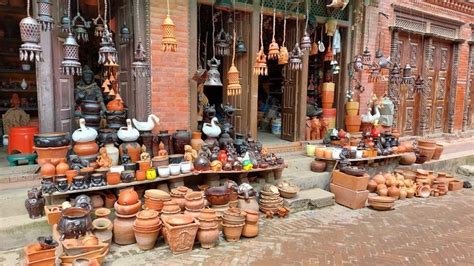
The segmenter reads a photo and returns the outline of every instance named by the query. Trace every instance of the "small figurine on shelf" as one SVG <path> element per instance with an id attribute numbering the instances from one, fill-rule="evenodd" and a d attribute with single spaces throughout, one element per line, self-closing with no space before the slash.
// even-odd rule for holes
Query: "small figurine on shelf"
<path id="1" fill-rule="evenodd" d="M 212 152 L 210 158 L 209 158 L 211 162 L 216 160 L 218 159 L 219 151 L 220 150 L 219 147 L 215 146 L 212 148 Z"/>
<path id="2" fill-rule="evenodd" d="M 25 201 L 25 206 L 31 219 L 41 218 L 44 214 L 44 209 L 45 201 L 40 190 L 35 187 L 32 188 L 32 189 L 28 191 L 27 196 L 28 197 Z"/>
<path id="3" fill-rule="evenodd" d="M 227 150 L 220 150 L 218 156 L 218 158 L 216 158 L 224 164 L 227 162 L 228 158 L 226 151 Z"/>
<path id="4" fill-rule="evenodd" d="M 149 161 L 151 160 L 151 156 L 150 155 L 147 151 L 147 149 L 145 145 L 144 144 L 141 146 L 141 150 L 140 159 L 142 161 Z"/>
<path id="5" fill-rule="evenodd" d="M 69 157 L 70 169 L 73 170 L 79 171 L 81 169 L 89 166 L 89 162 L 85 160 L 80 159 L 77 155 L 73 154 L 72 153 Z"/>
<path id="6" fill-rule="evenodd" d="M 313 117 L 310 122 L 311 132 L 310 136 L 311 140 L 316 140 L 321 138 L 321 125 L 320 121 L 317 117 Z"/>
<path id="7" fill-rule="evenodd" d="M 90 187 L 96 187 L 105 186 L 106 184 L 105 180 L 104 175 L 100 174 L 94 174 L 91 176 L 91 180 Z"/>
<path id="8" fill-rule="evenodd" d="M 107 151 L 105 147 L 101 147 L 99 151 L 99 156 L 98 156 L 96 161 L 100 168 L 110 168 L 112 165 L 112 161 L 110 157 L 108 156 Z"/>
<path id="9" fill-rule="evenodd" d="M 74 178 L 73 176 L 73 180 L 72 184 L 69 189 L 72 190 L 78 190 L 87 189 L 88 187 L 84 179 L 84 176 L 75 176 Z"/>
<path id="10" fill-rule="evenodd" d="M 197 157 L 198 156 L 197 151 L 192 148 L 193 147 L 189 145 L 185 145 L 184 148 L 185 151 L 184 156 L 184 160 L 187 161 L 194 162 L 194 161 Z"/>
<path id="11" fill-rule="evenodd" d="M 68 182 L 66 178 L 57 178 L 56 181 L 56 189 L 60 192 L 64 192 L 68 190 L 69 190 L 69 186 Z"/>
<path id="12" fill-rule="evenodd" d="M 131 158 L 128 154 L 128 150 L 127 149 L 123 149 L 123 152 L 121 156 L 121 164 L 124 165 L 130 163 L 131 163 Z"/>
<path id="13" fill-rule="evenodd" d="M 159 147 L 158 156 L 161 157 L 168 157 L 168 153 L 167 150 L 166 150 L 163 142 L 161 142 L 159 143 Z"/>
<path id="14" fill-rule="evenodd" d="M 219 161 L 219 160 L 215 160 L 211 162 L 210 167 L 212 171 L 217 172 L 221 171 L 223 166 L 222 162 Z"/>
<path id="15" fill-rule="evenodd" d="M 328 118 L 322 117 L 320 121 L 320 138 L 324 138 L 326 135 L 328 130 L 329 124 L 328 120 L 326 119 Z"/>
<path id="16" fill-rule="evenodd" d="M 207 158 L 211 158 L 212 153 L 208 144 L 206 144 L 206 143 L 202 145 L 199 154 L 203 153 Z"/>

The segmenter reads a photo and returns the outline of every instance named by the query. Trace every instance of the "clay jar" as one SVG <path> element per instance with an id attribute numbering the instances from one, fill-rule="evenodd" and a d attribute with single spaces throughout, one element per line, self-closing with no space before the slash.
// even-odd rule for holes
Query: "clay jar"
<path id="1" fill-rule="evenodd" d="M 173 148 L 174 154 L 184 154 L 185 152 L 184 147 L 185 145 L 189 145 L 191 140 L 191 134 L 185 130 L 177 130 L 173 135 L 172 137 L 173 141 Z"/>
<path id="2" fill-rule="evenodd" d="M 116 217 L 114 221 L 113 229 L 114 237 L 114 242 L 117 244 L 121 245 L 125 245 L 132 244 L 136 242 L 135 235 L 133 229 L 133 225 L 136 219 L 136 215 L 135 214 L 129 215 L 124 215 L 117 213 L 116 212 Z"/>
<path id="3" fill-rule="evenodd" d="M 136 226 L 147 227 L 158 226 L 161 222 L 158 211 L 157 211 L 149 209 L 138 212 L 136 215 L 137 219 L 136 218 L 135 224 Z"/>
<path id="4" fill-rule="evenodd" d="M 93 155 L 98 153 L 99 148 L 98 144 L 94 141 L 84 142 L 79 142 L 74 145 L 73 150 L 75 154 L 82 157 L 83 156 L 88 156 Z"/>
<path id="5" fill-rule="evenodd" d="M 129 155 L 132 162 L 135 163 L 138 161 L 139 161 L 139 157 L 141 152 L 141 148 L 139 144 L 136 142 L 123 142 L 119 147 L 120 156 L 124 155 L 123 154 L 123 150 L 126 149 L 127 149 L 128 155 Z"/>
<path id="6" fill-rule="evenodd" d="M 54 165 L 49 161 L 51 160 L 47 160 L 41 167 L 40 174 L 42 176 L 54 176 L 56 173 L 56 169 Z"/>
<path id="7" fill-rule="evenodd" d="M 219 232 L 217 224 L 215 226 L 209 227 L 201 227 L 198 229 L 197 236 L 198 240 L 200 243 L 202 248 L 211 248 L 215 247 L 219 238 Z"/>
<path id="8" fill-rule="evenodd" d="M 416 157 L 415 153 L 412 152 L 408 152 L 401 155 L 399 163 L 403 165 L 410 165 L 416 162 Z"/>
<path id="9" fill-rule="evenodd" d="M 326 162 L 318 160 L 315 160 L 311 162 L 310 167 L 311 171 L 316 172 L 324 172 L 326 168 Z"/>
<path id="10" fill-rule="evenodd" d="M 400 190 L 396 185 L 392 185 L 388 190 L 388 196 L 393 198 L 398 199 L 400 195 Z"/>
<path id="11" fill-rule="evenodd" d="M 198 131 L 196 131 L 192 133 L 192 138 L 190 142 L 193 149 L 197 151 L 199 151 L 204 143 L 205 143 L 203 139 L 202 141 L 201 135 L 202 137 L 202 133 Z"/>
<path id="12" fill-rule="evenodd" d="M 254 237 L 258 235 L 259 230 L 258 223 L 259 215 L 257 211 L 247 210 L 245 211 L 246 215 L 246 221 L 242 231 L 242 235 L 245 237 Z"/>
<path id="13" fill-rule="evenodd" d="M 116 172 L 108 172 L 106 176 L 108 186 L 109 185 L 115 185 L 120 183 L 121 181 L 120 173 Z"/>
<path id="14" fill-rule="evenodd" d="M 137 193 L 133 188 L 130 188 L 124 189 L 120 191 L 118 199 L 118 203 L 122 205 L 130 205 L 135 204 L 138 202 L 139 198 Z"/>
<path id="15" fill-rule="evenodd" d="M 65 172 L 69 170 L 69 165 L 66 163 L 66 159 L 64 158 L 60 160 L 60 161 L 56 167 L 56 174 L 59 175 L 64 175 L 67 173 Z"/>
<path id="16" fill-rule="evenodd" d="M 202 209 L 204 206 L 204 199 L 202 193 L 203 192 L 189 192 L 184 196 L 185 198 L 185 207 L 190 210 L 195 210 Z"/>
<path id="17" fill-rule="evenodd" d="M 84 209 L 79 207 L 71 207 L 63 210 L 62 215 L 58 223 L 57 229 L 62 236 L 66 238 L 77 238 L 84 235 L 91 230 L 92 226 L 92 222 L 89 210 Z"/>

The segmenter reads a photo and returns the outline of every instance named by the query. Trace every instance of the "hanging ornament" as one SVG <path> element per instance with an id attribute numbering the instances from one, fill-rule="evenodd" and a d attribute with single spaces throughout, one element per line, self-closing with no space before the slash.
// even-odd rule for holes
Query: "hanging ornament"
<path id="1" fill-rule="evenodd" d="M 380 80 L 380 69 L 376 63 L 374 62 L 371 66 L 369 70 L 370 72 L 368 79 L 368 82 L 371 83 L 376 82 Z"/>
<path id="2" fill-rule="evenodd" d="M 279 46 L 277 42 L 275 40 L 275 31 L 276 13 L 276 9 L 274 9 L 273 12 L 273 32 L 272 41 L 269 46 L 268 59 L 271 60 L 278 60 L 280 51 L 279 50 Z"/>
<path id="3" fill-rule="evenodd" d="M 99 64 L 108 65 L 116 65 L 118 60 L 118 54 L 113 41 L 112 34 L 109 30 L 107 24 L 107 20 L 108 4 L 107 0 L 103 3 L 105 4 L 104 17 L 104 31 L 102 35 L 101 40 L 100 46 L 98 54 L 99 54 L 98 62 Z"/>
<path id="4" fill-rule="evenodd" d="M 308 50 L 311 48 L 311 40 L 310 36 L 307 31 L 309 16 L 309 11 L 308 2 L 310 1 L 306 1 L 306 20 L 304 34 L 301 40 L 301 44 L 300 47 L 303 51 Z"/>
<path id="5" fill-rule="evenodd" d="M 294 48 L 290 54 L 289 63 L 290 68 L 291 70 L 295 70 L 297 71 L 302 69 L 303 68 L 302 59 L 303 53 L 300 48 L 298 43 L 296 43 Z"/>
<path id="6" fill-rule="evenodd" d="M 424 79 L 420 76 L 422 75 L 418 75 L 418 76 L 415 82 L 414 88 L 415 92 L 420 93 L 422 94 L 425 88 Z"/>
<path id="7" fill-rule="evenodd" d="M 354 68 L 355 72 L 359 72 L 359 71 L 363 70 L 364 64 L 363 64 L 361 56 L 356 56 L 354 60 Z"/>
<path id="8" fill-rule="evenodd" d="M 323 28 L 321 28 L 321 36 L 319 41 L 318 42 L 318 51 L 322 53 L 325 52 L 326 49 L 324 45 L 323 38 Z"/>
<path id="9" fill-rule="evenodd" d="M 331 40 L 329 43 L 328 49 L 327 49 L 325 54 L 324 55 L 324 60 L 325 62 L 332 61 L 334 58 L 333 54 Z"/>
<path id="10" fill-rule="evenodd" d="M 242 38 L 243 37 L 239 37 L 239 39 L 237 41 L 235 49 L 237 54 L 245 54 L 247 51 L 245 44 Z"/>
<path id="11" fill-rule="evenodd" d="M 70 29 L 68 35 L 63 44 L 63 53 L 64 55 L 63 60 L 61 63 L 61 72 L 65 75 L 82 75 L 82 71 L 81 64 L 79 61 L 79 46 L 72 33 Z M 70 0 L 68 0 L 67 13 L 68 19 L 70 16 Z M 71 27 L 71 24 L 68 25 Z"/>
<path id="12" fill-rule="evenodd" d="M 38 11 L 38 15 L 37 20 L 41 25 L 42 30 L 45 31 L 50 31 L 53 29 L 54 21 L 51 14 L 51 4 L 50 0 L 37 0 Z"/>
<path id="13" fill-rule="evenodd" d="M 22 43 L 19 49 L 19 57 L 22 62 L 35 62 L 43 61 L 42 53 L 42 49 L 39 44 L 40 40 L 40 31 L 41 25 L 35 19 L 30 16 L 30 0 L 27 0 L 27 17 L 22 19 L 19 24 Z"/>
<path id="14" fill-rule="evenodd" d="M 371 53 L 368 48 L 369 47 L 365 47 L 365 49 L 362 56 L 363 62 L 364 63 L 366 64 L 370 62 L 371 60 Z"/>
<path id="15" fill-rule="evenodd" d="M 221 86 L 223 85 L 220 78 L 220 73 L 218 69 L 218 68 L 220 64 L 220 60 L 219 60 L 214 57 L 212 59 L 208 60 L 208 64 L 209 68 L 208 73 L 208 77 L 205 83 L 203 84 L 206 86 Z"/>
<path id="16" fill-rule="evenodd" d="M 175 29 L 176 27 L 173 21 L 171 20 L 170 15 L 169 0 L 167 0 L 167 15 L 161 26 L 163 31 L 162 44 L 161 42 L 162 50 L 162 51 L 166 52 L 167 51 L 176 52 L 177 47 L 177 43 Z"/>
<path id="17" fill-rule="evenodd" d="M 81 16 L 79 6 L 79 0 L 77 0 L 77 12 L 76 16 L 72 19 L 72 28 L 74 28 L 75 36 L 76 37 L 78 41 L 88 42 L 89 40 L 88 36 L 87 29 L 89 29 L 91 25 L 91 21 L 86 21 L 84 17 Z"/>
<path id="18" fill-rule="evenodd" d="M 263 0 L 262 3 L 260 13 L 260 49 L 256 56 L 256 58 L 254 66 L 254 74 L 257 75 L 267 76 L 268 74 L 268 69 L 267 65 L 266 56 L 264 52 L 263 41 Z"/>
<path id="19" fill-rule="evenodd" d="M 280 47 L 278 63 L 280 65 L 284 65 L 288 63 L 289 59 L 289 54 L 287 49 L 285 45 L 286 39 L 286 31 L 287 13 L 287 5 L 286 7 L 287 1 L 285 1 L 285 8 L 284 6 L 285 11 L 284 18 L 283 37 L 283 41 L 281 46 Z"/>
<path id="20" fill-rule="evenodd" d="M 150 66 L 148 62 L 147 61 L 147 54 L 145 49 L 141 41 L 140 26 L 136 28 L 138 29 L 137 35 L 139 36 L 138 43 L 136 49 L 134 53 L 134 60 L 132 63 L 132 71 L 133 75 L 135 78 L 139 77 L 143 78 L 151 76 L 150 75 Z M 138 22 L 140 22 L 139 9 L 140 3 L 139 5 L 139 0 L 137 0 L 136 9 L 136 18 Z"/>
<path id="21" fill-rule="evenodd" d="M 232 39 L 229 34 L 225 32 L 223 28 L 220 29 L 222 30 L 218 33 L 216 43 L 215 42 L 216 50 L 216 54 L 220 56 L 226 56 L 230 55 L 230 47 L 232 40 L 230 39 Z"/>
<path id="22" fill-rule="evenodd" d="M 328 18 L 328 19 L 325 24 L 325 31 L 326 35 L 331 37 L 334 36 L 335 32 L 337 28 L 337 20 L 333 17 Z"/>
<path id="23" fill-rule="evenodd" d="M 60 19 L 60 23 L 59 28 L 61 32 L 69 32 L 70 30 L 70 26 L 71 20 L 70 22 L 70 17 L 68 17 L 67 12 L 67 8 L 66 8 L 63 15 Z"/>
<path id="24" fill-rule="evenodd" d="M 130 29 L 127 27 L 125 23 L 124 23 L 120 30 L 120 38 L 121 44 L 125 44 L 130 42 L 131 37 L 132 37 Z"/>
<path id="25" fill-rule="evenodd" d="M 104 26 L 104 20 L 101 15 L 100 8 L 100 1 L 102 0 L 97 0 L 97 4 L 98 16 L 94 19 L 92 21 L 95 27 L 94 31 L 94 35 L 97 37 L 101 37 L 105 29 Z M 106 1 L 108 0 L 104 0 Z"/>
<path id="26" fill-rule="evenodd" d="M 411 65 L 407 63 L 404 68 L 403 71 L 402 83 L 408 85 L 409 85 L 413 83 L 413 79 L 411 71 Z"/>
<path id="27" fill-rule="evenodd" d="M 313 43 L 311 45 L 310 56 L 313 56 L 318 54 L 318 45 L 316 41 L 316 31 L 315 29 Z"/>
<path id="28" fill-rule="evenodd" d="M 401 77 L 400 69 L 398 64 L 394 64 L 394 65 L 390 72 L 390 83 L 398 85 L 401 84 L 402 80 L 402 75 Z"/>
<path id="29" fill-rule="evenodd" d="M 229 96 L 241 95 L 240 75 L 238 70 L 236 66 L 235 65 L 235 50 L 234 48 L 232 59 L 232 64 L 227 74 L 228 79 L 227 94 Z M 234 35 L 233 37 L 234 43 L 233 45 L 235 46 L 236 33 L 235 32 L 235 25 L 234 28 Z"/>

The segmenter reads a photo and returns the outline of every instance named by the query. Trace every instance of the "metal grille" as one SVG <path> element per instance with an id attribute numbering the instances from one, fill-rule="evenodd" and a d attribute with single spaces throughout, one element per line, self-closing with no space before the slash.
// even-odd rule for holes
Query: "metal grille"
<path id="1" fill-rule="evenodd" d="M 253 4 L 253 0 L 235 0 L 236 3 L 240 3 L 252 5 Z"/>
<path id="2" fill-rule="evenodd" d="M 419 21 L 415 21 L 397 16 L 395 21 L 395 25 L 399 27 L 401 27 L 405 29 L 418 32 L 422 32 L 422 33 L 426 32 L 426 23 L 424 22 Z"/>
<path id="3" fill-rule="evenodd" d="M 305 13 L 305 8 L 304 1 L 298 1 L 300 2 L 295 1 L 279 0 L 266 0 L 264 3 L 264 7 L 271 8 L 275 8 L 280 11 L 284 11 L 285 9 L 285 2 L 286 4 L 286 8 L 287 12 L 291 12 L 296 13 L 298 5 L 299 3 L 299 11 L 300 15 Z"/>
<path id="4" fill-rule="evenodd" d="M 456 30 L 454 29 L 432 24 L 431 27 L 431 32 L 438 35 L 445 37 L 451 38 L 455 38 L 456 36 Z"/>
<path id="5" fill-rule="evenodd" d="M 318 2 L 320 1 L 313 1 L 310 7 L 310 16 L 315 17 L 313 16 L 327 17 L 332 16 L 336 19 L 339 20 L 343 20 L 347 21 L 349 17 L 349 6 L 348 6 L 343 10 L 337 10 L 336 12 L 330 13 L 328 11 L 326 7 L 326 5 L 324 1 Z"/>

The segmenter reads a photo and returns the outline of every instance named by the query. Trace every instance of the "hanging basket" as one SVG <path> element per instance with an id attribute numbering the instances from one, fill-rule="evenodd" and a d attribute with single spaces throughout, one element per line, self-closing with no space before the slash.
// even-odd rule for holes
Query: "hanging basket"
<path id="1" fill-rule="evenodd" d="M 168 14 L 161 26 L 163 31 L 163 35 L 162 42 L 161 47 L 162 45 L 162 51 L 167 51 L 176 52 L 177 48 L 177 42 L 176 38 L 175 27 L 176 27 L 174 23 L 171 19 L 169 15 Z"/>
<path id="2" fill-rule="evenodd" d="M 267 65 L 266 56 L 263 49 L 263 46 L 262 46 L 257 54 L 256 60 L 254 66 L 254 74 L 256 75 L 267 76 L 268 74 L 268 70 Z"/>
<path id="3" fill-rule="evenodd" d="M 234 64 L 232 64 L 227 74 L 228 79 L 227 94 L 229 96 L 241 95 L 241 92 L 240 77 L 238 69 L 236 68 Z"/>

